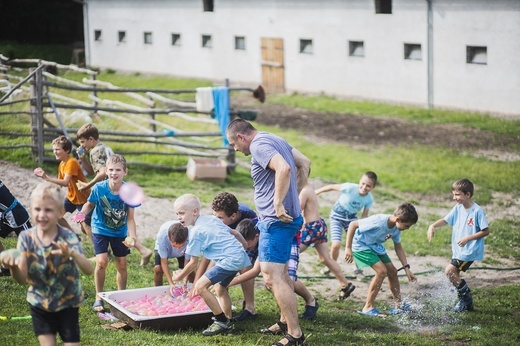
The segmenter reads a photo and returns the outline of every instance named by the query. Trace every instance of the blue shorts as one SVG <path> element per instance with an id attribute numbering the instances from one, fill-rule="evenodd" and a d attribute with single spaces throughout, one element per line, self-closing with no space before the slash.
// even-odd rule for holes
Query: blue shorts
<path id="1" fill-rule="evenodd" d="M 74 204 L 69 200 L 66 197 L 64 203 L 65 211 L 71 213 L 72 213 L 77 210 L 77 211 L 81 211 L 83 204 Z M 90 226 L 91 224 L 91 220 L 93 209 L 90 213 L 85 215 L 85 223 Z"/>
<path id="2" fill-rule="evenodd" d="M 70 307 L 56 312 L 49 312 L 33 306 L 29 305 L 32 318 L 33 329 L 36 336 L 48 334 L 56 335 L 58 333 L 64 343 L 80 343 L 80 338 L 79 313 L 79 308 Z"/>
<path id="3" fill-rule="evenodd" d="M 217 265 L 214 265 L 213 267 L 204 273 L 204 277 L 205 275 L 210 281 L 212 285 L 218 283 L 223 287 L 227 287 L 239 271 L 230 271 L 222 268 Z"/>
<path id="4" fill-rule="evenodd" d="M 303 217 L 299 216 L 290 223 L 286 223 L 276 220 L 269 220 L 259 221 L 257 226 L 260 231 L 259 244 L 259 262 L 270 262 L 286 264 L 290 257 L 292 243 L 295 235 L 301 229 L 303 222 Z"/>
<path id="5" fill-rule="evenodd" d="M 93 244 L 96 255 L 109 252 L 108 251 L 109 244 L 115 257 L 126 257 L 130 253 L 130 249 L 126 247 L 123 243 L 126 237 L 109 237 L 94 233 L 92 234 L 93 240 Z"/>

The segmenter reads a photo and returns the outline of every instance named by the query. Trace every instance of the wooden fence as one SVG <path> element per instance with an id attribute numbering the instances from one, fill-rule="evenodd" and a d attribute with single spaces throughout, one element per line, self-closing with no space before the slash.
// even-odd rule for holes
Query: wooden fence
<path id="1" fill-rule="evenodd" d="M 47 161 L 55 162 L 52 151 L 44 148 L 56 137 L 62 134 L 72 139 L 75 144 L 77 128 L 67 126 L 61 115 L 68 110 L 88 112 L 92 117 L 109 118 L 126 123 L 137 131 L 125 131 L 99 128 L 101 140 L 105 143 L 124 143 L 129 145 L 122 146 L 123 150 L 116 150 L 120 154 L 141 157 L 148 155 L 157 155 L 218 158 L 227 160 L 228 172 L 233 172 L 235 165 L 235 152 L 231 146 L 220 145 L 210 145 L 208 141 L 222 140 L 222 131 L 219 127 L 213 111 L 199 111 L 195 102 L 188 102 L 174 99 L 171 95 L 186 94 L 196 94 L 197 90 L 148 89 L 142 88 L 122 88 L 96 79 L 98 72 L 73 65 L 62 65 L 41 60 L 25 59 L 9 60 L 0 54 L 0 70 L 2 74 L 0 88 L 0 115 L 11 114 L 31 114 L 31 133 L 0 131 L 0 136 L 30 137 L 30 144 L 18 144 L 10 146 L 0 146 L 0 149 L 29 147 L 33 158 L 40 164 Z M 207 123 L 207 127 L 214 127 L 215 131 L 189 131 L 176 128 L 172 122 L 167 123 L 156 120 L 158 114 L 165 114 L 182 122 Z M 261 102 L 265 101 L 265 94 L 261 86 L 255 89 L 229 87 L 229 81 L 225 80 L 229 99 L 229 91 L 246 91 Z M 159 165 L 137 160 L 129 163 L 136 165 L 174 170 L 186 170 L 186 165 Z M 79 82 L 57 76 L 57 71 L 69 70 L 85 74 L 88 77 Z M 99 93 L 124 95 L 143 106 L 98 97 Z M 229 120 L 236 116 L 251 120 L 256 117 L 256 112 L 247 110 L 235 110 L 229 109 Z M 153 144 L 152 150 L 129 150 L 136 143 Z M 89 102 L 63 94 L 79 93 L 87 93 Z M 13 110 L 15 104 L 30 104 L 30 110 Z M 20 77 L 24 72 L 28 72 L 27 76 Z M 149 125 L 143 126 L 138 124 L 143 122 Z M 32 67 L 19 67 L 28 64 Z M 154 149 L 161 145 L 162 150 Z M 165 105 L 159 108 L 158 104 Z"/>

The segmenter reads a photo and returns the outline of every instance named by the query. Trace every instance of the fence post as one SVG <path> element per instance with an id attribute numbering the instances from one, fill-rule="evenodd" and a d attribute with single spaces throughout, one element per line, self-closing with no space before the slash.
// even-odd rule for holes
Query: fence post
<path id="1" fill-rule="evenodd" d="M 227 160 L 229 164 L 227 168 L 227 173 L 231 174 L 235 173 L 235 151 L 233 146 L 229 145 L 228 147 L 228 151 Z M 226 78 L 225 81 L 225 85 L 228 89 L 229 90 L 230 83 L 228 78 Z M 231 108 L 231 101 L 229 91 L 228 92 L 228 101 L 229 107 Z M 230 121 L 232 120 L 231 115 L 231 109 L 229 109 L 229 113 Z"/>
<path id="2" fill-rule="evenodd" d="M 94 100 L 97 99 L 97 90 L 96 92 L 97 83 L 95 83 L 93 84 L 94 90 L 92 93 Z M 95 108 L 92 113 L 92 116 L 96 116 L 97 114 L 97 108 L 98 104 L 97 101 L 94 101 L 93 106 Z M 91 79 L 92 80 L 96 81 L 96 75 L 92 74 L 90 75 Z"/>
<path id="3" fill-rule="evenodd" d="M 38 164 L 42 164 L 44 156 L 43 119 L 43 87 L 42 83 L 43 79 L 42 69 L 37 67 L 37 70 L 33 77 L 33 82 L 31 85 L 31 98 L 32 100 L 31 105 L 32 135 L 31 139 L 33 148 L 31 152 L 36 156 Z"/>

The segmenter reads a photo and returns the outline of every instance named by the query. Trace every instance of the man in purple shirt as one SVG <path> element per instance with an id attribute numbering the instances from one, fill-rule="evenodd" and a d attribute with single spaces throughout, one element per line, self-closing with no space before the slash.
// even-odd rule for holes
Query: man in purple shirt
<path id="1" fill-rule="evenodd" d="M 287 265 L 290 255 L 292 240 L 303 224 L 297 186 L 297 175 L 306 182 L 310 167 L 310 160 L 296 149 L 292 147 L 283 139 L 270 133 L 258 131 L 248 122 L 242 119 L 235 119 L 229 125 L 226 133 L 229 143 L 234 146 L 235 151 L 239 151 L 246 155 L 251 155 L 251 174 L 255 187 L 254 198 L 259 218 L 257 226 L 260 231 L 259 246 L 259 258 L 261 270 L 266 284 L 272 291 L 286 323 L 278 322 L 281 332 L 285 334 L 284 339 L 280 340 L 281 344 L 301 345 L 305 344 L 305 338 L 299 326 L 296 297 L 293 290 L 293 284 L 288 274 Z"/>

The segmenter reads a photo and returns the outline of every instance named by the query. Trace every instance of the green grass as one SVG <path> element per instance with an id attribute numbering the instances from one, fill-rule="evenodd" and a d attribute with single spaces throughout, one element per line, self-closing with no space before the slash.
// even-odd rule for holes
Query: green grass
<path id="1" fill-rule="evenodd" d="M 484 207 L 493 201 L 496 192 L 509 196 L 501 202 L 501 207 L 510 208 L 520 195 L 519 162 L 498 162 L 463 154 L 449 148 L 414 146 L 376 147 L 361 149 L 347 145 L 316 144 L 305 140 L 301 133 L 258 125 L 259 129 L 273 132 L 284 137 L 313 161 L 311 178 L 319 178 L 327 182 L 337 183 L 346 181 L 357 182 L 362 172 L 372 170 L 378 173 L 379 181 L 374 193 L 376 203 L 389 202 L 393 205 L 408 200 L 419 205 L 434 208 L 451 206 L 451 182 L 466 175 L 476 183 L 475 200 Z M 477 311 L 457 316 L 457 323 L 434 325 L 429 329 L 400 324 L 398 319 L 375 319 L 358 316 L 359 303 L 351 301 L 337 302 L 325 296 L 318 295 L 321 307 L 318 320 L 311 323 L 303 321 L 302 326 L 311 345 L 346 345 L 350 344 L 399 345 L 497 345 L 518 343 L 520 336 L 519 320 L 520 292 L 517 285 L 492 288 L 477 288 L 473 289 Z M 201 337 L 200 330 L 157 332 L 144 330 L 120 331 L 105 330 L 99 327 L 105 322 L 89 311 L 95 291 L 92 277 L 82 279 L 89 303 L 81 308 L 82 344 L 169 345 L 173 344 L 198 345 L 265 345 L 276 341 L 280 338 L 259 335 L 257 330 L 277 320 L 277 309 L 270 293 L 263 288 L 256 290 L 259 318 L 238 326 L 238 336 Z M 394 117 L 431 124 L 457 124 L 485 129 L 506 136 L 518 138 L 520 133 L 519 123 L 477 114 L 420 109 L 340 100 L 325 96 L 307 97 L 300 95 L 272 95 L 268 102 L 288 104 L 316 110 Z M 173 199 L 184 193 L 196 191 L 203 203 L 209 203 L 215 194 L 222 191 L 251 191 L 252 183 L 248 170 L 240 167 L 221 184 L 187 180 L 185 173 L 130 166 L 129 179 L 140 184 L 149 196 Z M 409 256 L 441 256 L 448 259 L 451 255 L 451 232 L 447 226 L 437 232 L 434 242 L 428 243 L 425 235 L 428 224 L 443 216 L 433 212 L 421 214 L 418 224 L 407 231 L 402 244 Z M 516 231 L 520 225 L 519 218 L 496 218 L 491 225 L 491 234 L 486 240 L 486 258 L 482 265 L 494 266 L 502 259 L 509 259 L 516 263 L 520 261 L 519 237 Z M 98 78 L 123 87 L 183 88 L 211 85 L 208 81 L 171 79 L 166 77 L 133 75 L 103 72 Z M 0 278 L 0 291 L 4 293 L 0 305 L 0 316 L 21 316 L 29 314 L 25 299 L 27 287 L 17 285 L 11 278 Z M 0 321 L 0 345 L 37 345 L 30 321 Z M 138 254 L 132 253 L 129 257 L 129 275 L 128 288 L 139 288 L 153 285 L 152 267 L 140 268 Z M 28 148 L 15 149 L 0 149 L 0 157 L 28 168 L 35 168 L 36 162 L 28 157 Z M 29 117 L 0 115 L 1 131 L 17 131 L 29 133 Z M 154 163 L 176 165 L 185 163 L 186 159 L 150 155 L 146 157 L 130 156 L 129 160 L 143 160 Z M 29 138 L 1 136 L 0 145 L 29 143 Z M 126 129 L 120 121 L 105 119 L 95 125 L 112 129 Z M 115 290 L 115 269 L 110 262 L 105 290 Z M 231 288 L 233 303 L 239 307 L 241 300 L 240 288 Z M 7 249 L 16 246 L 15 238 L 7 238 L 3 243 Z M 145 145 L 132 145 L 131 151 L 151 150 Z M 50 172 L 56 172 L 56 164 L 47 163 L 42 167 Z M 116 150 L 130 150 L 125 144 L 111 145 Z M 327 215 L 331 206 L 321 206 L 321 215 Z M 82 75 L 69 72 L 66 76 L 81 80 Z M 110 98 L 128 101 L 128 96 L 117 96 L 110 94 Z M 161 120 L 178 126 L 178 120 L 173 121 L 165 116 Z M 431 196 L 446 196 L 438 202 L 432 202 Z M 85 244 L 87 255 L 92 256 L 91 244 Z M 153 238 L 144 241 L 148 247 L 153 247 Z M 247 203 L 252 203 L 252 193 L 243 199 Z M 240 154 L 236 154 L 239 161 L 249 160 Z M 79 122 L 66 125 L 81 126 Z M 57 123 L 51 115 L 48 119 Z M 197 130 L 205 128 L 199 124 Z M 0 42 L 0 52 L 4 51 Z"/>

